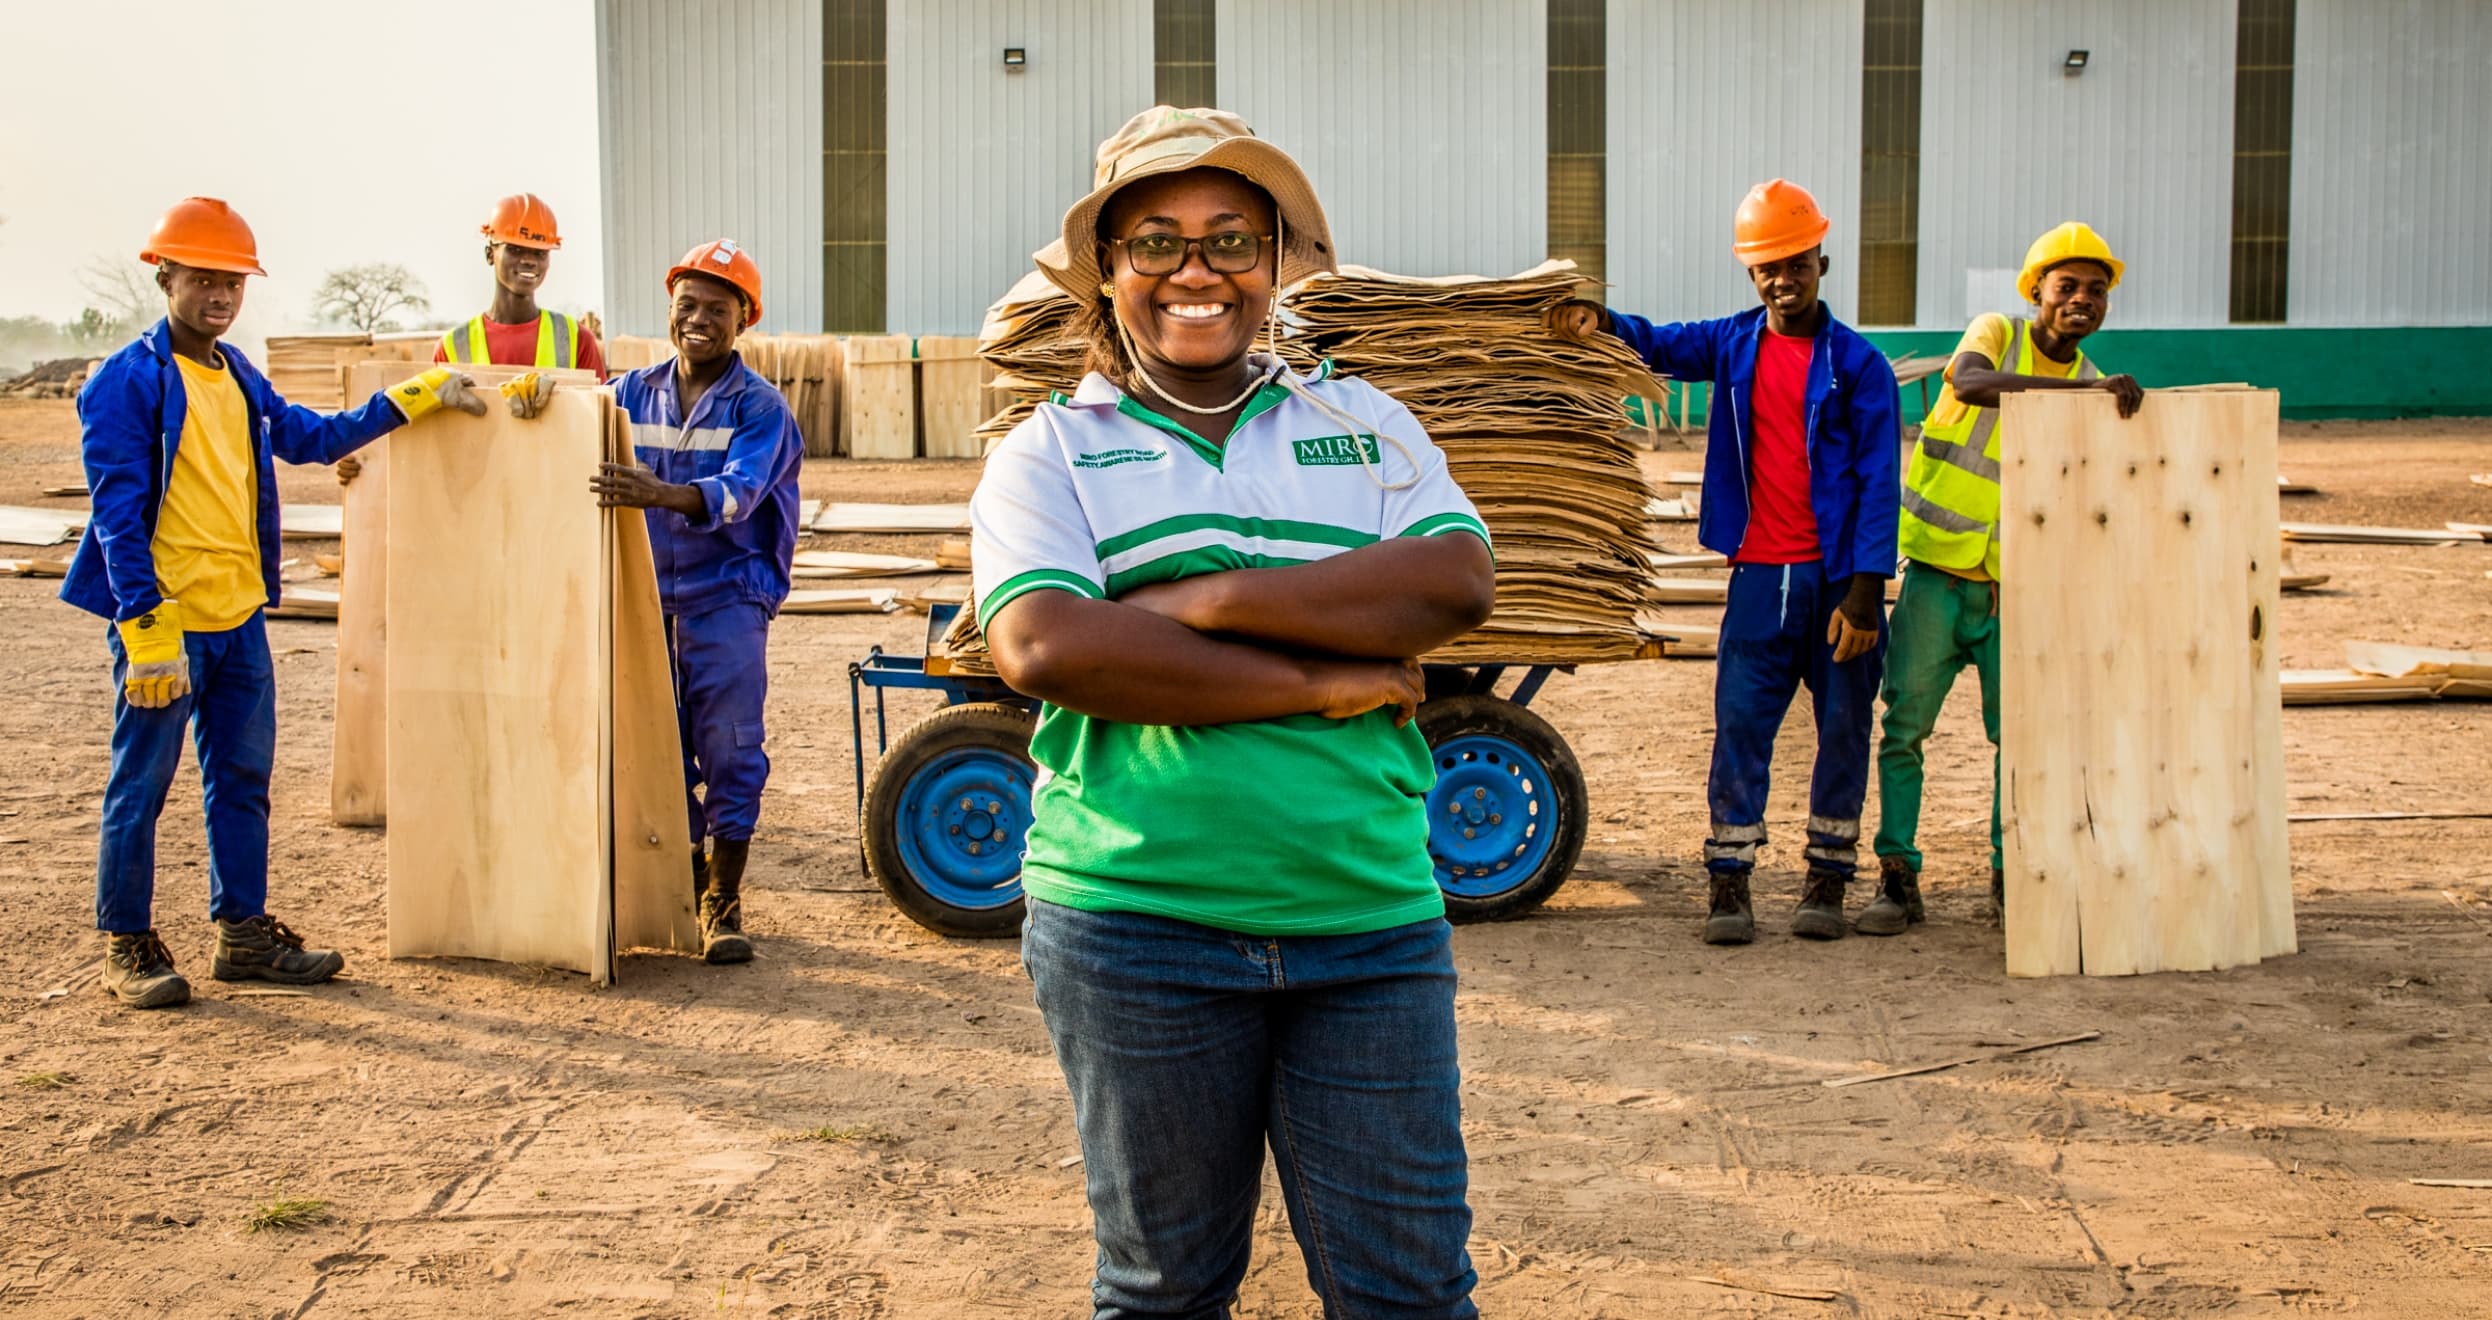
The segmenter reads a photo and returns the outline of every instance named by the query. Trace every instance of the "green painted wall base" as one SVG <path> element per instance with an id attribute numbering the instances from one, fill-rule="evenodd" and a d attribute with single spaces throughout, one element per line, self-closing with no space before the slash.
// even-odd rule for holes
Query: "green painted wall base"
<path id="1" fill-rule="evenodd" d="M 2482 366 L 2492 355 L 2492 326 L 2442 327 L 2329 328 L 2285 326 L 2196 329 L 2106 329 L 2087 339 L 2085 349 L 2104 371 L 2132 373 L 2147 388 L 2235 381 L 2280 390 L 2283 416 L 2293 419 L 2492 416 L 2492 373 Z M 1949 354 L 1961 331 L 1869 330 L 1864 335 L 1890 356 Z M 1919 383 L 1903 387 L 1905 423 L 1916 424 L 1925 411 Z M 1694 388 L 1689 413 L 1694 422 L 1704 418 L 1707 388 Z M 1940 383 L 1932 376 L 1927 391 L 1933 400 Z"/>

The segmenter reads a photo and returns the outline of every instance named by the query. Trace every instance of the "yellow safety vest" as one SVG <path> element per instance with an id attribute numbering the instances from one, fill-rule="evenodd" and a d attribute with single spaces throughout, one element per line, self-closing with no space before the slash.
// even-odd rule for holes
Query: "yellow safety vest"
<path id="1" fill-rule="evenodd" d="M 1965 405 L 1965 414 L 1949 425 L 1926 419 L 1905 480 L 1898 550 L 1909 559 L 1960 571 L 1980 566 L 1994 582 L 2000 579 L 1999 541 L 1995 530 L 2000 508 L 2000 442 L 1997 409 Z M 2034 375 L 2034 348 L 2025 319 L 2010 320 L 2011 340 L 2004 358 L 2014 374 Z M 2072 376 L 2077 380 L 2095 380 L 2100 374 L 2080 350 Z"/>
<path id="2" fill-rule="evenodd" d="M 541 310 L 539 314 L 537 342 L 533 363 L 504 365 L 565 368 L 574 367 L 575 331 L 572 319 L 558 312 Z M 479 315 L 467 323 L 445 332 L 441 342 L 444 360 L 453 364 L 490 364 L 485 318 Z"/>

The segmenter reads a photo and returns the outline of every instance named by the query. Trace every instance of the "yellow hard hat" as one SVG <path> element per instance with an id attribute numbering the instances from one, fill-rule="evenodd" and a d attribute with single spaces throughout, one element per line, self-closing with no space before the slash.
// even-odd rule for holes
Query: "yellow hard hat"
<path id="1" fill-rule="evenodd" d="M 2116 288 L 2121 281 L 2125 265 L 2112 254 L 2107 243 L 2089 226 L 2081 222 L 2069 221 L 2057 225 L 2036 239 L 2028 249 L 2018 280 L 2018 288 L 2028 302 L 2038 302 L 2041 281 L 2048 268 L 2073 260 L 2089 260 L 2103 265 L 2109 271 L 2111 287 Z"/>

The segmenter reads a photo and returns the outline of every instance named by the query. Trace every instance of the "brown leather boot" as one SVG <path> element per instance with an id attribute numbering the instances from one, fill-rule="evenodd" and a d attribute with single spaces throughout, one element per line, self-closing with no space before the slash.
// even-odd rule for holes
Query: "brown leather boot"
<path id="1" fill-rule="evenodd" d="M 219 981 L 255 979 L 290 985 L 307 985 L 327 981 L 343 968 L 343 956 L 334 950 L 307 950 L 301 936 L 270 916 L 262 915 L 239 921 L 217 920 L 218 936 L 210 974 Z"/>
<path id="2" fill-rule="evenodd" d="M 1903 857 L 1889 856 L 1880 859 L 1881 875 L 1880 892 L 1856 919 L 1855 929 L 1865 935 L 1888 936 L 1903 933 L 1909 925 L 1925 921 L 1925 907 L 1918 885 L 1918 875 Z"/>
<path id="3" fill-rule="evenodd" d="M 708 862 L 708 886 L 702 895 L 699 909 L 704 961 L 713 964 L 744 963 L 753 957 L 752 945 L 741 929 L 740 885 L 749 855 L 749 841 L 715 840 Z"/>
<path id="4" fill-rule="evenodd" d="M 1709 872 L 1711 880 L 1710 912 L 1704 928 L 1703 942 L 1714 945 L 1748 944 L 1754 940 L 1754 925 L 1750 886 L 1751 873 L 1746 867 L 1734 870 Z"/>
<path id="5" fill-rule="evenodd" d="M 1847 877 L 1830 870 L 1812 868 L 1806 875 L 1802 898 L 1794 913 L 1791 929 L 1793 934 L 1805 938 L 1821 940 L 1841 939 L 1844 933 L 1843 906 Z"/>
<path id="6" fill-rule="evenodd" d="M 154 930 L 126 933 L 106 933 L 107 955 L 100 979 L 101 987 L 125 1005 L 142 1009 L 174 1006 L 186 1003 L 190 997 L 190 985 L 175 969 L 168 951 Z"/>

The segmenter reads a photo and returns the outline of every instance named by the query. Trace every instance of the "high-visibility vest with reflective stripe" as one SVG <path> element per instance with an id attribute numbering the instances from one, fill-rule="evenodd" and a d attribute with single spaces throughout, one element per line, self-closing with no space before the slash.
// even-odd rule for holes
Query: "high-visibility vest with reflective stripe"
<path id="1" fill-rule="evenodd" d="M 1968 570 L 1979 565 L 1994 582 L 2001 575 L 1997 523 L 2000 507 L 1998 409 L 1966 405 L 1963 415 L 1950 424 L 1926 419 L 1905 480 L 1898 548 L 1905 557 L 1947 569 Z M 2011 339 L 2003 360 L 2014 374 L 2034 375 L 2034 349 L 2026 320 L 2010 320 Z M 2071 376 L 2090 381 L 2100 374 L 2080 350 Z"/>
<path id="2" fill-rule="evenodd" d="M 574 366 L 576 331 L 572 319 L 558 312 L 541 310 L 539 314 L 537 342 L 533 363 L 504 365 L 569 368 Z M 480 315 L 444 333 L 441 344 L 445 361 L 454 364 L 490 364 L 485 318 Z"/>

